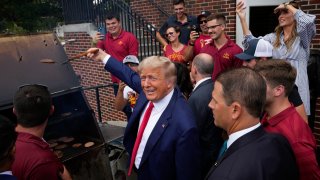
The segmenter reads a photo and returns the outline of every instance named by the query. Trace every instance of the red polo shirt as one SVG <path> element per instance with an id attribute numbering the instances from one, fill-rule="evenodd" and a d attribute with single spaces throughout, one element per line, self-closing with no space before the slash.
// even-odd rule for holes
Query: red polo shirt
<path id="1" fill-rule="evenodd" d="M 316 158 L 316 142 L 314 137 L 309 127 L 297 112 L 293 106 L 291 106 L 268 120 L 268 116 L 269 115 L 265 114 L 261 122 L 264 128 L 267 132 L 278 133 L 286 137 L 289 142 L 290 143 L 296 158 L 297 165 L 299 169 L 300 177 L 301 180 L 316 180 L 320 179 L 320 170 Z"/>
<path id="2" fill-rule="evenodd" d="M 169 44 L 164 47 L 164 56 L 168 58 L 173 62 L 176 62 L 186 64 L 185 59 L 184 52 L 187 47 L 186 45 L 183 45 L 183 48 L 179 51 L 174 51 L 171 44 Z"/>
<path id="3" fill-rule="evenodd" d="M 114 39 L 109 32 L 108 34 L 107 32 L 106 36 L 105 41 L 100 41 L 97 43 L 97 47 L 104 50 L 109 54 L 116 59 L 121 62 L 128 55 L 133 55 L 138 56 L 138 42 L 136 38 L 132 33 L 122 30 L 121 31 L 120 35 L 116 38 Z M 111 75 L 112 81 L 113 82 L 117 83 L 120 81 L 115 76 Z"/>
<path id="4" fill-rule="evenodd" d="M 201 50 L 200 53 L 205 53 L 209 54 L 213 57 L 214 61 L 214 70 L 212 76 L 212 81 L 213 79 L 214 81 L 218 74 L 219 74 L 227 69 L 235 67 L 241 67 L 242 65 L 242 61 L 233 56 L 242 52 L 242 50 L 240 47 L 227 37 L 228 39 L 227 43 L 222 47 L 219 49 L 217 49 L 213 42 L 204 46 Z"/>
<path id="5" fill-rule="evenodd" d="M 13 175 L 17 177 L 17 179 L 22 180 L 41 180 L 39 179 L 48 180 L 56 180 L 60 179 L 59 172 L 63 172 L 63 165 L 49 147 L 49 145 L 42 139 L 33 135 L 27 133 L 23 133 L 19 132 L 16 143 L 16 150 L 15 159 L 12 168 Z"/>

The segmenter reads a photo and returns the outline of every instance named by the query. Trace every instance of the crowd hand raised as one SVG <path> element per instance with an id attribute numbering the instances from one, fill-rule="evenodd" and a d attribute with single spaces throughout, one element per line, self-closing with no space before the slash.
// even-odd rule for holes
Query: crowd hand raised
<path id="1" fill-rule="evenodd" d="M 103 35 L 99 32 L 97 32 L 93 38 L 93 42 L 98 42 L 99 40 L 103 40 L 104 36 L 105 35 Z"/>
<path id="2" fill-rule="evenodd" d="M 103 50 L 96 48 L 91 48 L 87 50 L 87 57 L 93 60 L 98 61 L 103 61 L 103 60 L 108 54 L 104 51 Z M 98 51 L 96 50 L 98 49 Z"/>
<path id="3" fill-rule="evenodd" d="M 190 34 L 190 42 L 193 43 L 194 43 L 199 36 L 199 33 L 195 31 L 191 31 Z"/>
<path id="4" fill-rule="evenodd" d="M 124 82 L 120 81 L 119 86 L 118 92 L 123 92 L 126 85 Z"/>
<path id="5" fill-rule="evenodd" d="M 287 7 L 286 6 L 290 3 L 283 3 L 279 5 L 279 6 L 274 9 L 274 13 L 276 14 L 277 13 L 281 10 L 287 9 Z"/>
<path id="6" fill-rule="evenodd" d="M 244 19 L 246 15 L 245 8 L 246 10 L 246 8 L 243 1 L 239 1 L 236 6 L 236 12 L 238 15 L 240 19 Z"/>

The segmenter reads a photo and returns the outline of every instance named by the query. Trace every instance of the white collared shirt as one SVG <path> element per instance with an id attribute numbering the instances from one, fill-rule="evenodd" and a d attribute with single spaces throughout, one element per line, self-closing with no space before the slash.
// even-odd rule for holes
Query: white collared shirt
<path id="1" fill-rule="evenodd" d="M 151 133 L 159 119 L 162 114 L 168 105 L 173 95 L 174 89 L 172 89 L 170 93 L 169 93 L 162 99 L 156 102 L 153 102 L 154 106 L 153 110 L 152 111 L 148 122 L 143 134 L 137 153 L 135 160 L 135 165 L 138 169 L 140 165 L 140 164 L 144 151 L 146 144 Z M 145 108 L 140 118 L 139 127 L 139 129 L 146 110 L 149 105 L 150 101 Z"/>
<path id="2" fill-rule="evenodd" d="M 193 89 L 193 91 L 203 82 L 209 79 L 211 79 L 211 77 L 207 77 L 202 79 L 196 83 Z"/>
<path id="3" fill-rule="evenodd" d="M 258 128 L 261 124 L 259 123 L 249 128 L 244 129 L 240 131 L 238 131 L 229 135 L 229 138 L 227 142 L 227 148 L 229 148 L 232 144 L 233 143 L 238 139 L 248 133 Z"/>

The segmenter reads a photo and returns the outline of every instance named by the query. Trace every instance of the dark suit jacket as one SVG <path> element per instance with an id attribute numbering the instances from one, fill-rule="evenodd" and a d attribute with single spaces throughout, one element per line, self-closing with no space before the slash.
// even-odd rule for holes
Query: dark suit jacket
<path id="1" fill-rule="evenodd" d="M 217 179 L 222 180 L 226 179 L 231 180 L 294 180 L 299 178 L 295 158 L 289 142 L 282 136 L 277 134 L 266 133 L 261 126 L 260 127 L 239 138 L 229 147 L 225 153 L 213 166 L 205 179 L 213 180 Z"/>
<path id="2" fill-rule="evenodd" d="M 191 94 L 188 100 L 188 103 L 193 111 L 195 116 L 198 129 L 200 137 L 200 145 L 203 153 L 202 156 L 202 164 L 203 164 L 202 168 L 204 171 L 204 176 L 206 175 L 212 165 L 216 160 L 221 146 L 223 142 L 222 137 L 222 130 L 214 125 L 214 120 L 213 116 L 212 111 L 208 106 L 208 105 L 212 98 L 213 84 L 212 79 L 208 79 L 199 84 L 196 88 Z"/>
<path id="3" fill-rule="evenodd" d="M 190 180 L 195 180 L 199 179 L 200 173 L 200 162 L 199 158 L 200 154 L 199 136 L 197 130 L 195 121 L 191 110 L 178 89 L 174 89 L 173 95 L 168 105 L 156 124 L 147 142 L 141 162 L 138 171 L 138 179 L 142 180 Z M 127 151 L 131 155 L 137 134 L 140 116 L 148 102 L 145 95 L 142 90 L 141 83 L 139 75 L 123 64 L 111 57 L 104 68 L 109 71 L 123 81 L 138 93 L 140 94 L 125 131 L 123 143 Z"/>
<path id="4" fill-rule="evenodd" d="M 14 176 L 10 175 L 0 174 L 0 180 L 16 180 L 18 179 Z"/>

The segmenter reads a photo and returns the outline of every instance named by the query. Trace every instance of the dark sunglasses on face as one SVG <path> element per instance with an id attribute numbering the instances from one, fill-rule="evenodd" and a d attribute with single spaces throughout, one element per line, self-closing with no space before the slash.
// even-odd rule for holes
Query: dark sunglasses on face
<path id="1" fill-rule="evenodd" d="M 164 35 L 167 37 L 170 35 L 172 36 L 174 33 L 174 32 L 170 32 Z"/>
<path id="2" fill-rule="evenodd" d="M 201 23 L 199 24 L 207 23 L 207 20 L 203 20 L 199 22 Z"/>

